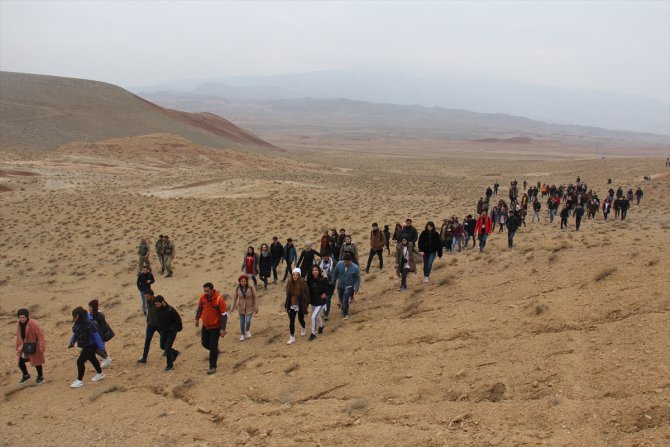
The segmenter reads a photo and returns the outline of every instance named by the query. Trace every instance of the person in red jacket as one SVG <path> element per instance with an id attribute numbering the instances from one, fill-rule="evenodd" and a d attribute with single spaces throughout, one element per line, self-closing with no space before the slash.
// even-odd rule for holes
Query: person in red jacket
<path id="1" fill-rule="evenodd" d="M 478 236 L 479 242 L 479 248 L 480 252 L 483 252 L 486 244 L 487 236 L 491 233 L 492 229 L 492 221 L 486 212 L 482 212 L 480 216 L 477 220 L 475 228 L 475 232 Z"/>
<path id="2" fill-rule="evenodd" d="M 226 304 L 219 292 L 215 290 L 212 283 L 208 282 L 203 285 L 203 293 L 200 297 L 195 317 L 195 328 L 199 327 L 199 322 L 202 318 L 203 326 L 201 336 L 201 343 L 204 348 L 209 350 L 209 367 L 207 374 L 213 374 L 216 372 L 218 356 L 219 352 L 218 347 L 219 338 L 224 337 L 226 333 L 227 315 L 227 309 Z"/>

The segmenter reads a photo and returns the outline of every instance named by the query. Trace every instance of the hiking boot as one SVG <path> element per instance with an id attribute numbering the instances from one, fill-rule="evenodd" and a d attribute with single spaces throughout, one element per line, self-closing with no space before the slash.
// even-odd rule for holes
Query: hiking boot
<path id="1" fill-rule="evenodd" d="M 138 359 L 137 362 L 137 363 L 141 364 L 145 364 L 147 363 L 147 359 L 143 357 L 143 358 Z"/>
<path id="2" fill-rule="evenodd" d="M 296 340 L 295 336 L 290 336 L 290 337 L 287 343 L 289 345 L 293 344 L 297 341 Z"/>
<path id="3" fill-rule="evenodd" d="M 308 340 L 311 341 L 315 340 L 317 338 L 315 334 L 313 333 L 312 333 L 309 338 Z"/>
<path id="4" fill-rule="evenodd" d="M 101 373 L 97 373 L 91 380 L 93 382 L 97 382 L 103 379 L 105 376 L 104 372 L 99 372 Z"/>
<path id="5" fill-rule="evenodd" d="M 323 334 L 324 329 L 323 325 L 322 327 L 319 327 L 318 330 L 318 334 Z"/>
<path id="6" fill-rule="evenodd" d="M 22 384 L 29 380 L 32 377 L 28 374 L 24 375 L 23 376 L 19 383 Z"/>
<path id="7" fill-rule="evenodd" d="M 70 386 L 72 388 L 79 388 L 83 386 L 84 386 L 84 382 L 80 380 L 76 379 Z"/>

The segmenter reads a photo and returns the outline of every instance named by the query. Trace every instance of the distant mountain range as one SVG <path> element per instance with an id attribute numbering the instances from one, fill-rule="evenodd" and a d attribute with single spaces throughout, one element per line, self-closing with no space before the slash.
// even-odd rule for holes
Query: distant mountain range
<path id="1" fill-rule="evenodd" d="M 93 142 L 111 138 L 120 138 L 159 133 L 166 133 L 180 136 L 198 144 L 218 148 L 257 146 L 276 149 L 273 145 L 219 116 L 209 113 L 191 113 L 163 108 L 139 97 L 117 86 L 100 82 L 78 79 L 8 72 L 0 72 L 0 149 L 23 150 L 34 152 L 44 152 L 54 149 L 60 145 L 78 141 Z"/>
<path id="2" fill-rule="evenodd" d="M 158 92 L 187 93 L 207 97 L 223 98 L 229 101 L 265 101 L 307 99 L 342 99 L 381 104 L 412 105 L 469 111 L 487 114 L 521 116 L 542 122 L 665 135 L 670 135 L 670 103 L 633 95 L 625 95 L 603 92 L 569 90 L 552 87 L 475 77 L 436 75 L 413 75 L 391 71 L 349 70 L 332 70 L 310 73 L 269 76 L 236 76 L 202 80 L 175 81 L 149 86 L 132 88 L 131 90 L 146 97 L 156 98 Z"/>

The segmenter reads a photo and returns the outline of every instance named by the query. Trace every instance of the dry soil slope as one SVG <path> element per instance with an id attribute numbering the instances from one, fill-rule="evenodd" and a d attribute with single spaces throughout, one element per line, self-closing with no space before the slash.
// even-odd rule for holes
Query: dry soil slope
<path id="1" fill-rule="evenodd" d="M 199 144 L 216 148 L 254 145 L 274 148 L 271 144 L 216 115 L 207 113 L 188 113 L 163 108 L 140 98 L 117 86 L 105 83 L 87 80 L 7 72 L 0 72 L 0 149 L 19 149 L 34 152 L 46 152 L 62 144 L 78 141 L 92 142 L 110 138 L 128 137 L 156 133 L 169 133 L 181 136 Z"/>

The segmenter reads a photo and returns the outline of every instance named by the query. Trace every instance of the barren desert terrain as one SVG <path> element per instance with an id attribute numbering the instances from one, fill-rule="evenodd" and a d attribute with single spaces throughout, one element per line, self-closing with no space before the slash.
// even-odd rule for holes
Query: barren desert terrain
<path id="1" fill-rule="evenodd" d="M 372 152 L 337 147 L 239 150 L 212 149 L 166 133 L 64 145 L 47 153 L 3 152 L 0 159 L 1 258 L 0 439 L 2 445 L 196 446 L 215 445 L 284 446 L 294 445 L 437 446 L 670 446 L 670 256 L 670 170 L 657 158 L 602 158 L 523 150 L 499 152 L 489 144 L 464 144 L 461 150 L 385 148 Z M 288 347 L 288 323 L 281 284 L 260 292 L 260 312 L 252 321 L 253 338 L 240 343 L 235 315 L 222 342 L 218 373 L 206 376 L 207 356 L 192 321 L 202 284 L 210 280 L 221 293 L 232 293 L 246 246 L 292 237 L 298 244 L 319 238 L 323 228 L 346 228 L 366 260 L 370 223 L 390 224 L 412 217 L 420 231 L 427 221 L 474 213 L 477 198 L 497 179 L 504 197 L 511 179 L 557 183 L 573 182 L 578 175 L 603 197 L 610 176 L 616 186 L 644 188 L 641 206 L 633 206 L 626 221 L 584 220 L 581 230 L 559 230 L 557 222 L 529 223 L 518 231 L 515 250 L 507 250 L 506 234 L 493 234 L 483 255 L 472 249 L 436 260 L 430 286 L 421 284 L 421 274 L 409 277 L 409 291 L 399 294 L 391 256 L 364 275 L 348 322 L 334 312 L 322 335 L 310 343 L 305 336 Z M 152 247 L 158 234 L 168 234 L 177 246 L 173 278 L 158 277 L 153 289 L 179 310 L 185 325 L 174 346 L 182 352 L 172 373 L 166 373 L 156 337 L 146 365 L 138 365 L 146 330 L 135 283 L 137 239 L 149 237 Z M 107 346 L 113 361 L 103 381 L 92 383 L 88 364 L 84 388 L 73 390 L 76 350 L 67 350 L 71 327 L 71 309 L 96 297 L 117 335 Z M 14 350 L 17 308 L 28 307 L 47 333 L 45 383 L 20 385 Z"/>

